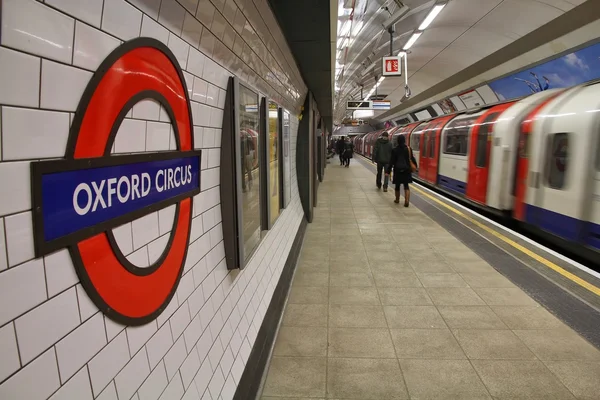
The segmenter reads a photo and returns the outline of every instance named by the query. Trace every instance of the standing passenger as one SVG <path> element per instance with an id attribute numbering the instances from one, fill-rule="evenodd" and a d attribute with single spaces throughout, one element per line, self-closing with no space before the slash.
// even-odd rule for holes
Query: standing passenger
<path id="1" fill-rule="evenodd" d="M 345 148 L 344 137 L 341 137 L 336 143 L 336 150 L 339 156 L 341 166 L 344 165 L 344 152 Z"/>
<path id="2" fill-rule="evenodd" d="M 400 194 L 400 186 L 404 185 L 404 199 L 405 197 L 404 207 L 409 207 L 410 195 L 409 184 L 412 180 L 413 165 L 416 170 L 417 163 L 412 153 L 412 149 L 406 145 L 406 138 L 402 134 L 398 138 L 398 146 L 393 150 L 390 162 L 386 171 L 387 177 L 394 168 L 393 181 L 395 185 L 395 203 L 399 204 Z"/>
<path id="3" fill-rule="evenodd" d="M 388 133 L 384 132 L 381 137 L 377 140 L 374 149 L 373 156 L 373 160 L 377 165 L 376 187 L 381 190 L 382 182 L 381 184 L 382 172 L 384 169 L 390 162 L 393 149 L 391 142 L 390 142 Z M 383 186 L 383 191 L 387 193 L 389 179 L 389 175 L 385 174 Z"/>
<path id="4" fill-rule="evenodd" d="M 345 138 L 345 148 L 344 155 L 345 167 L 348 168 L 350 164 L 350 159 L 353 158 L 353 154 L 354 146 L 353 142 L 351 141 L 349 137 Z"/>

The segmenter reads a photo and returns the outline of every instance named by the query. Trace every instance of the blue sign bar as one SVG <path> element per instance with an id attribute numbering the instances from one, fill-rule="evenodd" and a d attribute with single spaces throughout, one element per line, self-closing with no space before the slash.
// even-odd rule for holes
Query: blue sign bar
<path id="1" fill-rule="evenodd" d="M 47 243 L 58 240 L 82 231 L 95 230 L 100 227 L 125 223 L 128 215 L 134 219 L 136 214 L 152 211 L 152 206 L 173 203 L 185 197 L 190 197 L 200 191 L 200 152 L 195 152 L 169 154 L 154 160 L 147 156 L 150 161 L 131 161 L 139 159 L 143 160 L 145 156 L 114 156 L 96 160 L 96 164 L 112 164 L 103 166 L 94 165 L 94 159 L 89 160 L 89 168 L 82 167 L 81 163 L 87 160 L 70 160 L 47 162 L 51 168 L 44 168 L 43 162 L 35 166 L 34 171 L 34 179 L 38 179 L 41 190 L 36 199 L 39 220 L 37 228 L 42 228 L 43 241 Z"/>

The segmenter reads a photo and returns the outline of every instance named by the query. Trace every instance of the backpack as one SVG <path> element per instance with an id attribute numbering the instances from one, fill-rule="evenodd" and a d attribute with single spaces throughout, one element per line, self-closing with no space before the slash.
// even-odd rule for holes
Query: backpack
<path id="1" fill-rule="evenodd" d="M 410 169 L 410 165 L 407 163 L 405 155 L 403 149 L 399 149 L 399 153 L 396 162 L 395 166 L 396 168 L 399 172 L 403 172 Z"/>

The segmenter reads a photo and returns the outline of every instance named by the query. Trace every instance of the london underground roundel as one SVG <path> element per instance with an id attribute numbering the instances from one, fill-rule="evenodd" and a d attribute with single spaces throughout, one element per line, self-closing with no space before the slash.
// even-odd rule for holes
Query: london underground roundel
<path id="1" fill-rule="evenodd" d="M 112 52 L 100 66 L 84 91 L 73 120 L 64 159 L 32 163 L 32 186 L 34 231 L 36 256 L 40 257 L 62 248 L 68 247 L 82 285 L 93 302 L 111 319 L 129 325 L 145 324 L 158 316 L 172 299 L 181 277 L 187 253 L 192 219 L 192 197 L 200 191 L 201 151 L 194 151 L 192 117 L 187 88 L 180 66 L 171 51 L 159 41 L 146 37 L 126 42 Z M 175 135 L 178 150 L 128 155 L 110 155 L 117 132 L 125 116 L 135 104 L 144 99 L 152 99 L 162 105 L 169 115 Z M 176 210 L 170 237 L 164 251 L 155 263 L 146 268 L 139 268 L 128 261 L 119 248 L 112 232 L 113 228 L 174 204 Z"/>

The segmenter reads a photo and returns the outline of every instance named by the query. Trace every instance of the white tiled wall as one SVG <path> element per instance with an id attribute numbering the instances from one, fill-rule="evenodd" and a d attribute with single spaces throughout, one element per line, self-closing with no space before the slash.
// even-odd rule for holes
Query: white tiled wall
<path id="1" fill-rule="evenodd" d="M 146 399 L 227 400 L 233 397 L 302 217 L 295 172 L 295 146 L 298 124 L 296 117 L 307 91 L 288 47 L 265 0 L 2 0 L 0 40 L 0 399 L 105 400 Z M 64 249 L 39 259 L 34 259 L 29 175 L 30 161 L 64 156 L 69 127 L 81 95 L 96 68 L 113 49 L 125 41 L 140 36 L 154 37 L 170 47 L 182 66 L 192 102 L 195 146 L 203 150 L 202 191 L 194 199 L 192 234 L 184 274 L 173 300 L 156 320 L 140 327 L 124 327 L 105 317 L 90 300 L 77 279 L 69 253 Z M 291 111 L 292 201 L 268 233 L 244 272 L 226 270 L 222 240 L 219 182 L 221 127 L 227 82 L 232 74 Z M 175 144 L 167 114 L 153 101 L 143 101 L 134 106 L 119 130 L 112 153 L 123 153 L 174 149 Z M 162 252 L 173 223 L 174 209 L 170 207 L 112 230 L 121 249 L 135 265 L 149 265 Z"/>

